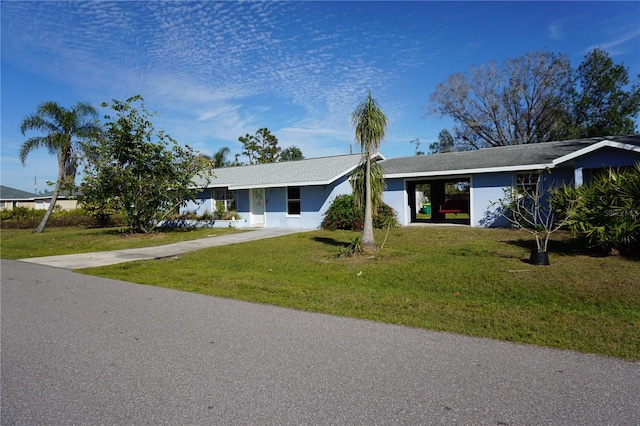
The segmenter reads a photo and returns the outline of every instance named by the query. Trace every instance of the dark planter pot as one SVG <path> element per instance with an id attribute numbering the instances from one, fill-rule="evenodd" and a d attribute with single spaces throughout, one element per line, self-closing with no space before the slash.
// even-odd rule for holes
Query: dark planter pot
<path id="1" fill-rule="evenodd" d="M 540 252 L 536 250 L 532 250 L 529 261 L 531 265 L 550 265 L 548 254 L 547 252 Z"/>

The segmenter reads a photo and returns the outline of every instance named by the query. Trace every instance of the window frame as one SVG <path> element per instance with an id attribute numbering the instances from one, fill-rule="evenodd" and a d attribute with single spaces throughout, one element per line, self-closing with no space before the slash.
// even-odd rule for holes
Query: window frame
<path id="1" fill-rule="evenodd" d="M 294 216 L 296 217 L 301 216 L 301 187 L 298 186 L 286 187 L 286 212 L 287 216 Z M 296 194 L 291 194 L 291 190 L 297 190 L 297 198 L 295 196 Z M 297 209 L 293 208 L 291 207 L 296 207 L 297 205 Z"/>

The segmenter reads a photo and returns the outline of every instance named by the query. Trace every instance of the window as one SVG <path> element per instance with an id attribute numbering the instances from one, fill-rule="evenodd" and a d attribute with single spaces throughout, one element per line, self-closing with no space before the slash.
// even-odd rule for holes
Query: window
<path id="1" fill-rule="evenodd" d="M 300 194 L 300 187 L 287 187 L 287 215 L 300 215 L 301 211 Z"/>
<path id="2" fill-rule="evenodd" d="M 520 173 L 516 175 L 516 191 L 521 194 L 530 195 L 528 196 L 534 195 L 537 191 L 537 187 L 540 177 L 538 173 L 533 172 L 531 173 Z"/>
<path id="3" fill-rule="evenodd" d="M 227 190 L 223 189 L 217 189 L 213 191 L 213 198 L 218 206 L 218 202 L 223 206 L 225 211 L 232 211 L 236 210 L 236 191 Z"/>

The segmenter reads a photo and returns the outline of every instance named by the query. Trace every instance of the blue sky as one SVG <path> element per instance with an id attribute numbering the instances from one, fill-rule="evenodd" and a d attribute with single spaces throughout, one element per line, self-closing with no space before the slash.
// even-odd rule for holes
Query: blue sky
<path id="1" fill-rule="evenodd" d="M 415 148 L 409 141 L 420 138 L 424 151 L 451 122 L 437 117 L 425 117 L 425 108 L 435 87 L 453 73 L 467 71 L 470 67 L 541 50 L 567 54 L 575 67 L 595 46 L 607 50 L 616 63 L 625 63 L 632 76 L 640 74 L 640 2 L 207 2 L 189 1 L 107 2 L 1 1 L 1 184 L 32 192 L 36 176 L 39 191 L 57 176 L 56 160 L 45 150 L 31 152 L 24 167 L 18 159 L 18 149 L 26 138 L 19 133 L 20 122 L 42 102 L 52 100 L 68 107 L 85 100 L 97 107 L 103 102 L 142 94 L 147 109 L 158 113 L 153 124 L 179 141 L 210 155 L 226 145 L 234 153 L 242 151 L 238 137 L 266 126 L 278 137 L 281 148 L 297 145 L 306 157 L 347 154 L 354 140 L 349 115 L 370 89 L 391 121 L 381 151 L 386 157 L 413 155 Z"/>

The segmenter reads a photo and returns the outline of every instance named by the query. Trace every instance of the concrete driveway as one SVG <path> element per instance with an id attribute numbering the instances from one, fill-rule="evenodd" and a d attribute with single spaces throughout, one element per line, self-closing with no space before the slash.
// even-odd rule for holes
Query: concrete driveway
<path id="1" fill-rule="evenodd" d="M 332 424 L 591 425 L 640 425 L 640 364 L 614 359 L 303 312 L 81 275 L 68 270 L 1 259 L 1 423 L 8 425 L 60 424 L 177 425 L 246 424 Z"/>
<path id="2" fill-rule="evenodd" d="M 141 248 L 87 253 L 40 257 L 20 259 L 20 261 L 69 269 L 76 269 L 109 265 L 138 260 L 146 260 L 174 256 L 205 248 L 239 243 L 309 231 L 308 229 L 282 228 L 254 228 L 250 231 L 231 234 L 221 235 L 157 246 Z"/>

